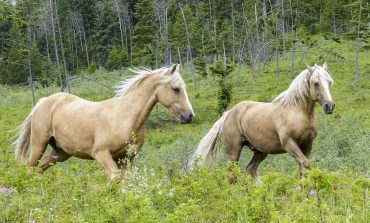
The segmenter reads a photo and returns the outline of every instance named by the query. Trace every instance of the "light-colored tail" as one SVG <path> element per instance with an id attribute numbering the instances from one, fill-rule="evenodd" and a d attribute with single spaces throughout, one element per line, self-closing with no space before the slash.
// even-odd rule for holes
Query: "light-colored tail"
<path id="1" fill-rule="evenodd" d="M 43 99 L 41 99 L 35 106 L 27 117 L 24 121 L 19 127 L 18 138 L 12 143 L 16 145 L 15 156 L 17 160 L 24 162 L 28 160 L 28 156 L 29 156 L 28 152 L 30 143 L 31 133 L 31 121 L 34 110 L 42 103 Z"/>
<path id="2" fill-rule="evenodd" d="M 228 111 L 223 114 L 223 115 L 213 126 L 204 137 L 203 137 L 198 145 L 197 149 L 195 151 L 190 157 L 187 163 L 183 168 L 184 172 L 190 170 L 197 160 L 197 165 L 203 165 L 209 163 L 212 157 L 213 158 L 218 152 L 219 148 L 218 143 L 217 143 L 222 132 L 224 123 L 226 118 L 228 114 Z"/>

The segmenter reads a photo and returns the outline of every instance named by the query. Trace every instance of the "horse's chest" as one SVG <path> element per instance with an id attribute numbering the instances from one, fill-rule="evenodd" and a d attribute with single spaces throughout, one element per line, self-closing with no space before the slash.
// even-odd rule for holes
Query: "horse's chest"
<path id="1" fill-rule="evenodd" d="M 317 134 L 317 130 L 316 126 L 307 126 L 307 127 L 299 129 L 299 131 L 297 131 L 295 135 L 296 141 L 300 144 L 304 144 L 311 141 L 315 138 Z"/>

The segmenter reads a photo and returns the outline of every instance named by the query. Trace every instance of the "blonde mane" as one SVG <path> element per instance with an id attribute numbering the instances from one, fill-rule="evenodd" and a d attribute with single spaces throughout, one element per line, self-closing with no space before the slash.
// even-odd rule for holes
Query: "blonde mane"
<path id="1" fill-rule="evenodd" d="M 169 84 L 173 85 L 177 83 L 182 84 L 185 86 L 185 84 L 178 71 L 177 70 L 171 75 L 164 75 L 172 68 L 170 67 L 163 67 L 155 70 L 143 69 L 142 70 L 136 69 L 129 69 L 130 71 L 134 73 L 135 76 L 121 80 L 114 88 L 115 89 L 116 97 L 123 96 L 127 94 L 137 87 L 140 83 L 148 77 L 152 75 L 156 75 L 157 74 L 161 76 L 161 79 L 160 84 Z"/>
<path id="2" fill-rule="evenodd" d="M 329 85 L 332 85 L 334 82 L 332 78 L 328 72 L 322 67 L 315 64 L 312 68 L 313 72 L 311 76 L 308 69 L 303 70 L 292 82 L 288 89 L 277 96 L 273 101 L 273 103 L 279 103 L 283 107 L 293 106 L 297 106 L 302 103 L 307 104 L 307 100 L 306 99 L 310 97 L 309 94 L 309 88 L 310 80 L 316 81 L 320 81 L 320 78 L 322 78 L 329 82 Z"/>

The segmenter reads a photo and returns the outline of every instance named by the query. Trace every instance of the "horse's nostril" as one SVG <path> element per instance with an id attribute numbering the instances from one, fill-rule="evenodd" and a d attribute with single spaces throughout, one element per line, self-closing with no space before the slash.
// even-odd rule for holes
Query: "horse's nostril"
<path id="1" fill-rule="evenodd" d="M 189 115 L 189 119 L 192 119 L 193 118 L 193 114 L 192 113 Z"/>

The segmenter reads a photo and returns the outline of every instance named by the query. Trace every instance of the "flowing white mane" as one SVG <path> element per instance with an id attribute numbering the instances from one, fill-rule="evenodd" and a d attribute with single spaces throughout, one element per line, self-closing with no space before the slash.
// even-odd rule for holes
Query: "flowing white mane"
<path id="1" fill-rule="evenodd" d="M 142 82 L 143 80 L 152 75 L 156 75 L 157 74 L 161 75 L 161 79 L 160 84 L 168 84 L 175 85 L 176 83 L 183 84 L 185 87 L 185 84 L 178 71 L 177 70 L 171 75 L 164 75 L 173 67 L 164 67 L 154 70 L 150 70 L 128 69 L 135 74 L 135 76 L 125 79 L 119 82 L 119 84 L 114 87 L 115 89 L 116 97 L 126 95 Z"/>
<path id="2" fill-rule="evenodd" d="M 303 70 L 292 82 L 288 89 L 277 96 L 273 101 L 273 103 L 280 103 L 284 107 L 290 106 L 292 105 L 296 106 L 300 103 L 306 103 L 308 97 L 309 98 L 309 87 L 310 80 L 316 81 L 320 81 L 321 78 L 329 82 L 329 85 L 332 85 L 334 82 L 332 78 L 328 72 L 322 67 L 315 64 L 312 68 L 313 72 L 311 76 L 308 69 Z"/>

